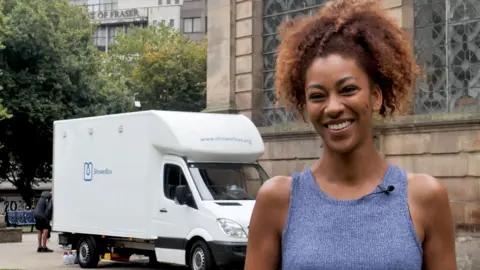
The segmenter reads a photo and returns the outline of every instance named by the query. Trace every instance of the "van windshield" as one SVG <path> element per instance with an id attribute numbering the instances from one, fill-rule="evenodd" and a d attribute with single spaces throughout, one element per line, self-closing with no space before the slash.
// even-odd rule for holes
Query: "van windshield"
<path id="1" fill-rule="evenodd" d="M 196 186 L 203 200 L 255 200 L 259 189 L 268 178 L 267 174 L 259 164 L 244 164 L 202 163 L 189 163 L 189 169 Z"/>

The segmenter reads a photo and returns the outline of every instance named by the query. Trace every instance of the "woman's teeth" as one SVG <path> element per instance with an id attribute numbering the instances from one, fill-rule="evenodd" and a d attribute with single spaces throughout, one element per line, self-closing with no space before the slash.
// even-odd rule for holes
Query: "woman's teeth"
<path id="1" fill-rule="evenodd" d="M 351 121 L 345 121 L 345 122 L 338 124 L 330 124 L 328 125 L 328 129 L 336 130 L 340 130 L 345 128 L 351 124 L 353 122 Z"/>

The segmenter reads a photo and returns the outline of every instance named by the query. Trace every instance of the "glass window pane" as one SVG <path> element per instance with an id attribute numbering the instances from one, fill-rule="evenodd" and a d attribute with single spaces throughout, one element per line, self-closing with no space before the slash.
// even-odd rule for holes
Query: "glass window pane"
<path id="1" fill-rule="evenodd" d="M 193 25 L 192 19 L 188 18 L 189 19 L 184 19 L 184 32 L 187 33 L 191 33 L 193 31 L 193 27 L 192 23 Z"/>
<path id="2" fill-rule="evenodd" d="M 201 18 L 194 18 L 193 21 L 193 32 L 201 32 L 202 27 L 201 24 Z"/>

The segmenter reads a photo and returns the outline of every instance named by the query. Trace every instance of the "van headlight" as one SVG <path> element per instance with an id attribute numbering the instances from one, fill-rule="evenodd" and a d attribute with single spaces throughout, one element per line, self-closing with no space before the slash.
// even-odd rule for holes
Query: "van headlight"
<path id="1" fill-rule="evenodd" d="M 247 238 L 247 234 L 244 230 L 241 225 L 236 222 L 232 220 L 221 218 L 222 219 L 217 219 L 217 223 L 225 234 L 230 237 L 241 238 Z"/>

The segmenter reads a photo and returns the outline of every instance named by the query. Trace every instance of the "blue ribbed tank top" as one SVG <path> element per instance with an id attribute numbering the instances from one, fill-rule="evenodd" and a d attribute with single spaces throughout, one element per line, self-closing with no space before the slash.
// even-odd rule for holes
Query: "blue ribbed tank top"
<path id="1" fill-rule="evenodd" d="M 328 196 L 319 188 L 310 169 L 293 174 L 289 211 L 287 220 L 282 239 L 282 270 L 289 270 L 396 270 L 421 270 L 423 261 L 423 249 L 414 229 L 407 200 L 407 174 L 403 169 L 390 165 L 379 186 L 387 188 L 390 184 L 394 186 L 394 190 L 390 194 L 383 193 L 379 187 L 370 194 L 359 199 L 353 200 L 338 200 Z"/>

